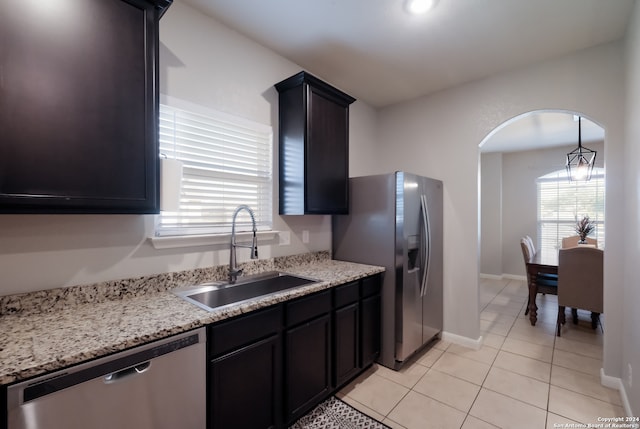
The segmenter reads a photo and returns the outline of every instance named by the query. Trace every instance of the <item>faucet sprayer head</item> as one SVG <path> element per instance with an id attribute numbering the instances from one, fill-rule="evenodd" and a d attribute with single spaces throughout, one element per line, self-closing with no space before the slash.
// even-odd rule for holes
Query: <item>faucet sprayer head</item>
<path id="1" fill-rule="evenodd" d="M 253 236 L 252 243 L 251 254 L 250 258 L 253 259 L 258 259 L 258 250 L 257 241 L 256 230 L 253 230 Z"/>

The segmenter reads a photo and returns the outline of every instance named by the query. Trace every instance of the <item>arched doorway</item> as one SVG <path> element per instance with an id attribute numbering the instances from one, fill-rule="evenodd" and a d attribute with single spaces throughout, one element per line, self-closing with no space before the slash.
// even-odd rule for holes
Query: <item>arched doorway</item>
<path id="1" fill-rule="evenodd" d="M 537 178 L 564 168 L 567 153 L 578 146 L 578 112 L 544 110 L 528 112 L 507 121 L 494 129 L 480 144 L 480 188 L 480 275 L 513 278 L 523 278 L 524 272 L 519 246 L 519 239 L 525 235 L 530 235 L 538 245 L 542 244 L 539 217 Z M 582 128 L 582 144 L 597 151 L 596 166 L 604 169 L 604 128 L 588 118 L 581 120 Z"/>

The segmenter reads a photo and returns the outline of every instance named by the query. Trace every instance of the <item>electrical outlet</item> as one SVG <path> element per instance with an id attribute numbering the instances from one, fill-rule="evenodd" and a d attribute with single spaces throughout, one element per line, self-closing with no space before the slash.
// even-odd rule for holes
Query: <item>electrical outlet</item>
<path id="1" fill-rule="evenodd" d="M 279 241 L 279 245 L 290 245 L 290 231 L 281 231 L 278 233 Z"/>
<path id="2" fill-rule="evenodd" d="M 630 388 L 632 387 L 632 367 L 630 363 L 628 365 L 627 381 Z"/>
<path id="3" fill-rule="evenodd" d="M 309 231 L 307 230 L 303 230 L 302 233 L 302 242 L 305 244 L 309 243 Z"/>

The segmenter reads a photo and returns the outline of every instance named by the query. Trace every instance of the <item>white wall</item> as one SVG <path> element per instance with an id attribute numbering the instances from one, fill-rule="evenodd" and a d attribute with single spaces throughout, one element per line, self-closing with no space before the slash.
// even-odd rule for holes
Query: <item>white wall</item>
<path id="1" fill-rule="evenodd" d="M 605 264 L 605 309 L 609 331 L 620 332 L 622 325 L 620 318 L 623 244 L 622 212 L 614 210 L 623 204 L 622 185 L 623 101 L 623 47 L 619 44 L 609 44 L 523 69 L 502 74 L 384 109 L 379 112 L 380 138 L 378 145 L 378 171 L 406 170 L 443 180 L 445 196 L 444 255 L 444 299 L 445 331 L 473 339 L 479 338 L 478 290 L 479 261 L 478 227 L 478 146 L 491 131 L 502 123 L 523 113 L 536 110 L 555 109 L 578 112 L 602 125 L 606 133 L 605 149 L 607 164 L 607 253 Z M 605 335 L 605 373 L 614 376 L 620 375 L 620 353 L 622 346 L 620 339 Z"/>
<path id="2" fill-rule="evenodd" d="M 153 235 L 154 216 L 125 215 L 1 215 L 0 220 L 0 295 L 55 288 L 229 263 L 226 245 L 155 250 L 146 239 Z M 181 2 L 175 2 L 160 22 L 160 91 L 165 94 L 262 123 L 270 124 L 274 129 L 274 140 L 277 144 L 277 94 L 274 84 L 300 71 L 300 67 L 205 16 Z M 290 216 L 282 217 L 275 215 L 274 229 L 291 231 L 291 245 L 285 246 L 260 244 L 260 258 L 331 249 L 331 225 L 329 216 Z M 375 135 L 375 110 L 357 100 L 351 107 L 350 136 L 354 146 L 365 155 L 350 159 L 355 171 L 365 171 L 372 151 L 367 149 Z M 274 190 L 277 199 L 277 148 L 274 152 Z M 302 230 L 309 230 L 310 244 L 302 244 Z M 248 253 L 239 250 L 239 261 L 248 260 Z M 278 204 L 276 198 L 274 209 L 277 214 Z"/>
<path id="3" fill-rule="evenodd" d="M 375 143 L 378 139 L 377 132 L 377 111 L 371 107 L 364 103 L 356 102 L 356 108 L 351 108 L 349 114 L 350 123 L 349 160 L 349 171 L 350 177 L 354 177 L 375 174 L 377 162 L 376 163 L 377 154 L 375 150 Z M 353 131 L 357 129 L 357 133 Z"/>
<path id="4" fill-rule="evenodd" d="M 640 5 L 637 1 L 630 21 L 627 39 L 626 92 L 627 96 L 625 117 L 626 121 L 625 158 L 624 168 L 625 172 L 625 215 L 623 224 L 626 237 L 624 250 L 625 264 L 622 313 L 623 323 L 621 347 L 622 378 L 632 411 L 631 415 L 638 415 L 640 411 L 640 346 L 640 313 L 637 308 L 640 301 L 640 275 L 638 269 L 638 261 L 640 261 L 640 167 L 640 155 Z M 633 380 L 630 384 L 628 369 L 632 368 Z"/>
<path id="5" fill-rule="evenodd" d="M 503 273 L 502 264 L 502 169 L 502 153 L 488 153 L 482 154 L 480 167 L 481 173 L 481 222 L 480 241 L 481 245 L 480 254 L 480 273 L 501 277 Z"/>

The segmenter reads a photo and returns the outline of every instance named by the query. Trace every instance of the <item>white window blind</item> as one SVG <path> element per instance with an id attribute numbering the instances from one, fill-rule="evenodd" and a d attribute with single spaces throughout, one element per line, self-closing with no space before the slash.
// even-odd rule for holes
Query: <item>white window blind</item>
<path id="1" fill-rule="evenodd" d="M 183 162 L 183 175 L 178 212 L 161 212 L 156 227 L 156 236 L 221 233 L 230 232 L 233 212 L 238 205 L 246 204 L 254 211 L 259 230 L 272 230 L 272 130 L 270 126 L 256 123 L 174 100 L 170 105 L 160 103 L 159 136 L 161 156 L 178 159 Z M 241 211 L 237 218 L 236 231 L 251 230 L 251 221 L 246 211 Z M 188 109 L 175 107 L 176 104 L 187 105 Z"/>
<path id="2" fill-rule="evenodd" d="M 546 250 L 556 250 L 561 247 L 562 238 L 577 235 L 574 228 L 576 221 L 587 215 L 596 226 L 595 230 L 589 237 L 597 239 L 599 248 L 604 248 L 604 235 L 605 179 L 604 168 L 594 168 L 591 181 L 585 182 L 570 182 L 564 169 L 537 178 L 538 210 L 538 235 L 540 248 Z"/>

